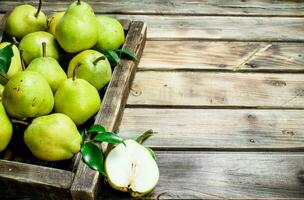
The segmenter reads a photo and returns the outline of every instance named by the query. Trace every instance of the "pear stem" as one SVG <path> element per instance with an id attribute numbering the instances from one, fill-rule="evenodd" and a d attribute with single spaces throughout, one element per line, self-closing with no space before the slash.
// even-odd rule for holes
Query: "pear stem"
<path id="1" fill-rule="evenodd" d="M 17 124 L 26 125 L 26 126 L 30 124 L 29 122 L 21 120 L 13 119 L 11 119 L 11 122 L 15 124 Z"/>
<path id="2" fill-rule="evenodd" d="M 22 69 L 24 72 L 26 68 L 24 60 L 24 54 L 23 50 L 20 50 L 20 55 L 21 61 Z"/>
<path id="3" fill-rule="evenodd" d="M 13 38 L 12 36 L 13 43 L 12 41 L 13 45 L 17 45 L 19 43 L 14 36 Z"/>
<path id="4" fill-rule="evenodd" d="M 99 57 L 93 62 L 93 65 L 95 65 L 101 60 L 105 60 L 105 57 L 103 56 Z"/>
<path id="5" fill-rule="evenodd" d="M 80 5 L 81 4 L 81 0 L 77 0 L 77 5 Z"/>
<path id="6" fill-rule="evenodd" d="M 81 64 L 82 63 L 78 63 L 75 67 L 73 71 L 73 73 L 72 80 L 75 81 L 76 77 L 76 75 Z"/>
<path id="7" fill-rule="evenodd" d="M 46 57 L 46 42 L 42 42 L 42 53 L 43 57 Z"/>
<path id="8" fill-rule="evenodd" d="M 42 0 L 39 0 L 39 3 L 37 11 L 35 15 L 36 19 L 37 18 L 41 10 L 42 4 Z"/>

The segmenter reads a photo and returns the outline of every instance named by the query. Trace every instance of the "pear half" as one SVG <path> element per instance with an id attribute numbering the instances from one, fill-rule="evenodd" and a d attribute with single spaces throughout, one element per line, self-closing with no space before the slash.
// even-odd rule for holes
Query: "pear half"
<path id="1" fill-rule="evenodd" d="M 159 170 L 156 162 L 146 148 L 133 140 L 125 140 L 126 147 L 122 144 L 117 145 L 108 155 L 105 162 L 105 170 L 108 177 L 109 184 L 115 189 L 130 193 L 134 197 L 139 197 L 144 195 L 152 191 L 156 185 L 158 181 L 159 177 Z"/>

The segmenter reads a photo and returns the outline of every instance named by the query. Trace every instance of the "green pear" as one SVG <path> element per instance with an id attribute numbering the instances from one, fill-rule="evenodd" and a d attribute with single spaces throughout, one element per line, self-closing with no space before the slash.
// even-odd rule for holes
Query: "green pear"
<path id="1" fill-rule="evenodd" d="M 105 161 L 105 170 L 109 183 L 113 188 L 121 191 L 128 192 L 134 197 L 140 197 L 152 191 L 157 184 L 159 177 L 159 170 L 156 162 L 147 149 L 143 146 L 133 140 L 126 140 L 125 142 L 126 146 L 120 144 L 110 151 Z"/>
<path id="2" fill-rule="evenodd" d="M 55 33 L 56 27 L 58 23 L 65 13 L 66 12 L 57 12 L 55 13 L 51 16 L 50 17 L 48 20 L 48 32 L 55 36 Z"/>
<path id="3" fill-rule="evenodd" d="M 53 92 L 54 93 L 62 82 L 67 79 L 67 77 L 64 71 L 59 64 L 54 58 L 50 57 L 45 57 L 46 55 L 46 43 L 42 43 L 43 55 L 43 57 L 40 57 L 35 59 L 30 63 L 26 69 L 28 71 L 35 71 L 41 74 L 48 82 Z"/>
<path id="4" fill-rule="evenodd" d="M 4 91 L 4 87 L 1 83 L 0 86 L 0 100 L 2 99 L 3 89 Z"/>
<path id="5" fill-rule="evenodd" d="M 7 83 L 4 89 L 2 99 L 4 106 L 8 114 L 12 117 L 20 119 L 28 118 L 37 117 L 48 114 L 52 111 L 54 104 L 54 99 L 52 91 L 46 79 L 41 75 L 37 72 L 29 71 L 22 71 L 11 77 Z"/>
<path id="6" fill-rule="evenodd" d="M 85 50 L 78 54 L 70 61 L 67 74 L 68 74 L 68 77 L 73 77 L 73 73 L 75 70 L 75 76 L 78 78 L 85 79 L 91 84 L 98 90 L 99 90 L 105 86 L 110 80 L 112 75 L 112 71 L 111 66 L 107 58 L 101 53 L 97 51 L 93 50 Z M 77 70 L 74 69 L 78 66 Z"/>
<path id="7" fill-rule="evenodd" d="M 32 60 L 36 58 L 44 56 L 41 47 L 41 45 L 44 41 L 46 44 L 46 57 L 51 57 L 57 60 L 59 59 L 59 48 L 55 38 L 53 35 L 47 32 L 40 31 L 38 32 L 31 33 L 25 36 L 21 41 L 19 45 L 19 49 L 23 52 L 23 58 L 26 65 L 29 65 Z"/>
<path id="8" fill-rule="evenodd" d="M 60 45 L 66 52 L 71 53 L 76 53 L 86 49 L 88 49 L 94 46 L 97 40 L 98 34 L 98 24 L 94 12 L 90 6 L 85 2 L 79 0 L 74 2 L 69 6 L 64 15 L 58 23 L 56 27 L 55 35 L 57 40 Z"/>
<path id="9" fill-rule="evenodd" d="M 49 161 L 57 161 L 64 160 L 72 158 L 74 154 L 80 151 L 82 140 L 82 138 L 78 131 L 76 126 L 72 120 L 67 116 L 60 113 L 52 114 L 35 118 L 25 131 L 24 136 L 24 141 L 27 146 L 31 151 L 33 155 L 42 160 Z"/>
<path id="10" fill-rule="evenodd" d="M 10 78 L 15 74 L 21 71 L 22 71 L 22 66 L 20 57 L 20 53 L 16 45 L 12 45 L 13 54 L 14 54 L 12 58 L 11 59 L 11 63 L 9 67 L 9 69 L 7 73 L 7 77 Z M 4 43 L 0 43 L 0 49 L 1 49 L 11 44 L 12 43 L 6 42 L 2 42 Z"/>
<path id="11" fill-rule="evenodd" d="M 98 39 L 95 48 L 100 51 L 104 51 L 115 50 L 119 49 L 121 47 L 125 40 L 124 30 L 122 26 L 118 20 L 117 19 L 106 16 L 97 16 L 97 20 L 99 24 L 98 29 Z"/>
<path id="12" fill-rule="evenodd" d="M 98 112 L 101 102 L 98 92 L 95 87 L 85 80 L 81 79 L 75 79 L 70 78 L 65 81 L 60 85 L 55 94 L 55 112 L 63 113 L 70 117 L 77 125 L 81 125 L 89 119 Z"/>
<path id="13" fill-rule="evenodd" d="M 1 124 L 0 131 L 0 152 L 4 150 L 7 146 L 11 139 L 13 131 L 13 128 L 11 123 L 7 115 L 3 106 L 2 102 L 0 100 L 0 120 Z"/>
<path id="14" fill-rule="evenodd" d="M 37 9 L 30 5 L 21 5 L 14 8 L 13 10 L 9 15 L 7 19 L 5 28 L 5 32 L 12 36 L 17 38 L 20 39 L 26 35 L 33 32 L 40 31 L 45 31 L 47 28 L 47 20 L 45 14 L 41 11 L 41 7 L 42 1 L 40 0 L 38 9 Z"/>

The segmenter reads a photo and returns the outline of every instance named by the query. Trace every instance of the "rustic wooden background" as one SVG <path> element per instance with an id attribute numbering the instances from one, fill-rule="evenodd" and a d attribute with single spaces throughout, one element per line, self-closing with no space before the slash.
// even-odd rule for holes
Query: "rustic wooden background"
<path id="1" fill-rule="evenodd" d="M 128 100 L 120 128 L 120 135 L 124 137 L 133 137 L 149 128 L 159 133 L 146 143 L 157 151 L 161 176 L 158 186 L 149 197 L 156 198 L 178 198 L 182 199 L 197 198 L 293 198 L 304 199 L 304 42 L 304 0 L 133 0 L 88 0 L 98 14 L 104 13 L 121 18 L 141 20 L 148 24 L 148 40 Z M 71 1 L 45 0 L 43 10 L 49 12 L 63 10 Z M 17 5 L 24 3 L 37 4 L 32 0 L 0 0 L 0 10 L 2 14 Z M 100 198 L 128 197 L 107 188 L 101 188 Z"/>

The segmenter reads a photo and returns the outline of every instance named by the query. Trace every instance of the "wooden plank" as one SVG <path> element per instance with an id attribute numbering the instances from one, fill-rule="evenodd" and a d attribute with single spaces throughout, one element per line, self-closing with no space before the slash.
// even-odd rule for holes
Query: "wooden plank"
<path id="1" fill-rule="evenodd" d="M 286 74 L 256 73 L 225 73 L 221 72 L 217 73 L 209 72 L 169 72 L 139 71 L 136 76 L 132 86 L 132 90 L 127 103 L 131 106 L 163 106 L 208 107 L 249 107 L 272 108 L 304 108 L 304 74 Z"/>
<path id="2" fill-rule="evenodd" d="M 168 0 L 157 1 L 141 0 L 143 1 L 133 0 L 124 1 L 122 0 L 115 0 L 117 1 L 105 0 L 101 1 L 97 0 L 91 0 L 89 1 L 96 13 L 114 13 L 137 14 L 168 14 L 191 15 L 254 15 L 277 16 L 304 16 L 304 3 L 301 1 L 280 1 L 258 0 L 252 0 L 248 1 L 236 0 L 232 1 L 222 0 L 215 1 L 211 0 L 198 1 L 176 0 L 172 1 Z M 26 4 L 37 5 L 37 0 L 2 0 L 0 3 L 0 12 L 6 12 L 6 10 L 11 9 L 20 4 Z M 69 1 L 49 0 L 45 0 L 43 8 L 44 11 L 63 11 L 70 3 Z"/>
<path id="3" fill-rule="evenodd" d="M 295 17 L 291 18 L 281 17 L 239 17 L 217 16 L 166 16 L 144 15 L 114 15 L 118 18 L 126 18 L 132 20 L 146 21 L 148 28 L 147 38 L 151 40 L 166 40 L 175 38 L 182 39 L 193 39 L 216 40 L 261 41 L 304 41 L 304 30 L 303 26 L 304 22 L 304 18 L 299 18 Z"/>
<path id="4" fill-rule="evenodd" d="M 146 141 L 144 145 L 159 149 L 199 150 L 206 149 L 210 150 L 214 149 L 219 150 L 223 149 L 228 150 L 283 150 L 287 149 L 290 151 L 304 149 L 304 114 L 303 110 L 266 110 L 244 109 L 167 109 L 131 108 L 126 108 L 124 114 L 118 134 L 124 138 L 135 138 L 148 129 L 153 129 L 157 134 Z"/>
<path id="5" fill-rule="evenodd" d="M 16 196 L 22 197 L 26 196 L 35 197 L 42 199 L 66 199 L 71 198 L 69 191 L 72 181 L 74 177 L 74 173 L 68 171 L 56 169 L 33 165 L 22 163 L 0 160 L 0 196 Z"/>
<path id="6" fill-rule="evenodd" d="M 161 199 L 303 199 L 304 195 L 304 153 L 254 153 L 212 152 L 208 153 L 204 152 L 158 152 L 157 160 L 160 170 L 160 179 L 156 189 L 146 198 Z M 101 193 L 99 199 L 127 199 L 128 195 L 111 190 Z"/>
<path id="7" fill-rule="evenodd" d="M 217 40 L 248 41 L 285 41 L 304 42 L 304 30 L 303 26 L 304 22 L 304 18 L 296 17 L 289 18 L 285 17 L 240 17 L 218 16 L 170 16 L 148 15 L 112 15 L 115 17 L 122 19 L 128 19 L 134 21 L 142 21 L 146 22 L 148 27 L 149 27 L 147 35 L 149 40 L 170 40 L 183 39 Z"/>
<path id="8" fill-rule="evenodd" d="M 100 124 L 107 128 L 107 130 L 112 131 L 116 131 L 120 123 L 121 117 L 129 92 L 136 70 L 138 64 L 131 60 L 123 59 L 119 65 L 115 67 L 112 78 L 110 82 L 103 101 L 101 109 L 97 115 L 95 123 Z M 91 169 L 81 160 L 77 166 L 75 177 L 73 182 L 71 188 L 73 199 L 85 199 L 87 200 L 94 199 L 100 185 L 98 184 L 100 177 L 98 172 Z M 128 50 L 134 53 L 140 58 L 145 44 L 146 34 L 146 27 L 145 23 L 136 21 L 131 23 L 130 29 L 127 35 L 125 44 L 123 48 Z"/>
<path id="9" fill-rule="evenodd" d="M 225 70 L 229 71 L 233 70 L 244 71 L 277 71 L 304 72 L 304 66 L 304 43 L 267 43 L 245 42 L 228 42 L 188 41 L 147 41 L 139 67 L 140 70 L 153 70 L 157 71 L 162 70 Z"/>

